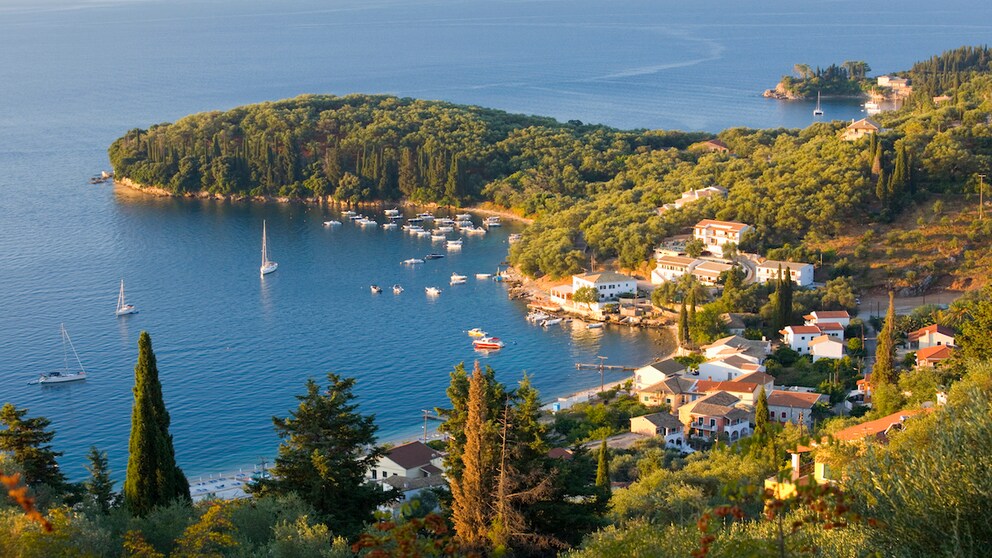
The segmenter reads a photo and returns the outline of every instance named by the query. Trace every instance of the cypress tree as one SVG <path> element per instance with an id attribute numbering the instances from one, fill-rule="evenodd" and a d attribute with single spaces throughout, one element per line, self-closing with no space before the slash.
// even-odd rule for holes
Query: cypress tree
<path id="1" fill-rule="evenodd" d="M 50 443 L 54 437 L 55 432 L 47 430 L 51 422 L 45 417 L 24 418 L 29 410 L 25 408 L 18 409 L 12 403 L 6 403 L 0 410 L 0 425 L 7 427 L 0 431 L 0 451 L 9 453 L 13 462 L 21 468 L 25 484 L 32 487 L 43 484 L 59 491 L 65 487 L 66 480 L 57 463 L 57 458 L 63 454 L 52 450 Z"/>
<path id="2" fill-rule="evenodd" d="M 611 493 L 609 466 L 609 457 L 607 439 L 603 438 L 598 457 L 598 461 L 596 479 L 596 486 L 600 494 L 601 499 L 608 500 Z"/>
<path id="3" fill-rule="evenodd" d="M 793 293 L 794 285 L 791 276 L 791 272 L 788 270 L 783 270 L 783 275 L 782 279 L 783 283 L 783 296 L 781 301 L 783 317 L 783 322 L 786 326 L 790 324 L 792 320 L 793 310 Z"/>
<path id="4" fill-rule="evenodd" d="M 876 388 L 885 384 L 890 384 L 895 380 L 893 360 L 894 356 L 895 320 L 894 293 L 889 290 L 889 305 L 883 326 L 877 337 L 877 342 L 875 360 L 871 374 L 871 385 Z"/>
<path id="5" fill-rule="evenodd" d="M 450 483 L 452 498 L 452 519 L 457 537 L 467 549 L 482 549 L 486 544 L 490 513 L 490 500 L 494 490 L 492 483 L 493 459 L 492 453 L 493 437 L 489 435 L 488 412 L 486 401 L 486 380 L 477 362 L 469 383 L 466 420 L 464 428 L 465 442 L 462 454 L 463 468 L 459 479 L 451 478 Z"/>
<path id="6" fill-rule="evenodd" d="M 878 179 L 876 183 L 876 188 L 875 190 L 876 196 L 882 203 L 883 207 L 887 206 L 889 200 L 888 189 L 888 185 L 884 170 L 884 167 L 878 174 Z"/>
<path id="7" fill-rule="evenodd" d="M 687 344 L 689 337 L 689 327 L 687 310 L 685 300 L 683 299 L 680 310 L 678 326 L 678 340 L 681 347 Z"/>
<path id="8" fill-rule="evenodd" d="M 695 325 L 696 319 L 696 293 L 694 288 L 690 295 L 689 323 L 691 325 Z"/>
<path id="9" fill-rule="evenodd" d="M 191 500 L 188 481 L 176 462 L 172 437 L 169 433 L 170 418 L 165 406 L 156 361 L 149 334 L 142 330 L 138 343 L 138 358 L 135 368 L 134 404 L 132 411 L 132 424 L 129 445 L 129 456 L 123 493 L 125 505 L 133 515 L 143 516 L 156 507 L 168 504 L 176 499 Z"/>
<path id="10" fill-rule="evenodd" d="M 769 412 L 767 400 L 767 395 L 763 386 L 762 385 L 755 407 L 755 437 L 763 437 L 767 434 L 769 417 Z"/>

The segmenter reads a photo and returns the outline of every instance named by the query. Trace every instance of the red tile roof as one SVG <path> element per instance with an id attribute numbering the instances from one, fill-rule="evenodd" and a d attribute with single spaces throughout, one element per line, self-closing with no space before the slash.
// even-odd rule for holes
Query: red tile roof
<path id="1" fill-rule="evenodd" d="M 386 453 L 386 457 L 405 469 L 411 469 L 424 466 L 430 464 L 431 460 L 442 455 L 420 441 L 415 441 L 392 448 Z"/>
<path id="2" fill-rule="evenodd" d="M 803 334 L 820 333 L 820 328 L 817 326 L 805 326 L 791 325 L 793 326 L 788 326 L 779 333 L 787 334 L 790 330 L 792 334 Z"/>
<path id="3" fill-rule="evenodd" d="M 694 228 L 705 228 L 710 227 L 730 230 L 735 232 L 739 232 L 750 225 L 742 223 L 705 219 L 697 223 Z"/>
<path id="4" fill-rule="evenodd" d="M 951 347 L 944 345 L 928 347 L 917 350 L 916 355 L 917 361 L 925 361 L 923 360 L 936 361 L 943 360 L 948 358 L 952 355 L 953 351 Z"/>
<path id="5" fill-rule="evenodd" d="M 812 392 L 793 392 L 789 391 L 773 390 L 767 397 L 768 406 L 810 409 L 825 395 Z"/>
<path id="6" fill-rule="evenodd" d="M 879 436 L 884 434 L 894 425 L 901 424 L 908 418 L 925 412 L 922 410 L 909 410 L 897 412 L 882 418 L 860 424 L 844 429 L 833 434 L 833 439 L 841 441 L 854 441 L 873 436 Z"/>
<path id="7" fill-rule="evenodd" d="M 955 331 L 947 327 L 936 324 L 934 324 L 909 333 L 908 334 L 908 340 L 913 341 L 917 340 L 929 333 L 939 333 L 951 337 L 955 336 Z"/>

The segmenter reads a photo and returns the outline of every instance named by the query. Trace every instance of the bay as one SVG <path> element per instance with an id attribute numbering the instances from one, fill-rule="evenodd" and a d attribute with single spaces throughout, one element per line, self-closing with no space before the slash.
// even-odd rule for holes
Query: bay
<path id="1" fill-rule="evenodd" d="M 597 372 L 576 372 L 571 364 L 603 354 L 616 364 L 639 364 L 666 351 L 668 340 L 638 331 L 542 331 L 525 324 L 521 304 L 508 300 L 501 286 L 474 281 L 473 273 L 491 271 L 505 256 L 506 236 L 514 227 L 468 242 L 462 253 L 412 270 L 398 262 L 427 252 L 429 245 L 394 231 L 321 228 L 328 213 L 313 207 L 154 199 L 85 183 L 88 176 L 107 167 L 106 145 L 128 129 L 177 119 L 186 114 L 309 93 L 386 93 L 459 102 L 617 126 L 717 131 L 729 127 L 804 127 L 811 122 L 812 103 L 783 103 L 759 97 L 797 62 L 823 66 L 848 60 L 868 60 L 876 74 L 907 68 L 915 61 L 962 44 L 988 44 L 992 9 L 985 1 L 811 2 L 760 1 L 683 3 L 667 1 L 375 1 L 6 0 L 0 4 L 0 248 L 5 265 L 0 276 L 0 402 L 10 401 L 52 419 L 64 468 L 74 479 L 83 476 L 83 457 L 90 444 L 107 450 L 119 475 L 125 460 L 137 332 L 148 329 L 156 347 L 181 464 L 193 475 L 249 464 L 275 450 L 269 416 L 288 412 L 305 379 L 331 370 L 356 378 L 363 410 L 376 413 L 384 437 L 417 435 L 419 410 L 443 403 L 447 373 L 455 363 L 476 359 L 463 330 L 481 326 L 512 342 L 504 352 L 482 359 L 513 384 L 526 369 L 547 399 L 598 383 Z M 41 389 L 24 382 L 61 362 L 58 324 L 64 321 L 92 377 L 83 384 Z M 279 271 L 262 282 L 257 275 L 261 220 L 266 220 Z M 112 310 L 121 276 L 141 314 L 115 319 Z M 864 115 L 856 102 L 824 101 L 827 117 L 847 120 Z M 403 283 L 407 293 L 371 296 L 367 286 Z M 437 282 L 445 291 L 434 303 L 423 296 L 422 287 Z M 467 285 L 448 287 L 445 279 L 454 271 L 471 275 Z"/>

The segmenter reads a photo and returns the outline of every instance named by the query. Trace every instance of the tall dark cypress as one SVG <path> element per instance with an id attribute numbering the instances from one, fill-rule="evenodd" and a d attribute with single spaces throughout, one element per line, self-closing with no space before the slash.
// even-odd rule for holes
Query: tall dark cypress
<path id="1" fill-rule="evenodd" d="M 189 484 L 181 469 L 176 464 L 172 437 L 169 433 L 170 418 L 165 406 L 155 358 L 149 334 L 143 331 L 140 335 L 138 345 L 138 360 L 135 366 L 134 400 L 128 462 L 124 490 L 124 503 L 132 514 L 142 516 L 158 506 L 165 505 L 177 499 L 190 500 Z"/>
<path id="2" fill-rule="evenodd" d="M 687 310 L 685 300 L 683 299 L 680 310 L 678 326 L 678 340 L 681 347 L 687 344 L 689 339 L 689 327 Z"/>
<path id="3" fill-rule="evenodd" d="M 609 465 L 609 452 L 606 439 L 603 438 L 598 456 L 598 460 L 596 480 L 596 486 L 601 498 L 608 501 L 611 491 Z"/>

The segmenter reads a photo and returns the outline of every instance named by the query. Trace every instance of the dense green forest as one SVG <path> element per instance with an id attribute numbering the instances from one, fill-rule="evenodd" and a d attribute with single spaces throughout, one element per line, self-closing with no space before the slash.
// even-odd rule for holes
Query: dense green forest
<path id="1" fill-rule="evenodd" d="M 901 110 L 877 116 L 885 130 L 878 140 L 842 141 L 843 122 L 816 123 L 804 129 L 729 129 L 717 135 L 730 149 L 726 154 L 692 147 L 711 134 L 656 131 L 626 131 L 445 103 L 380 96 L 311 96 L 189 116 L 177 122 L 129 132 L 110 146 L 110 157 L 118 176 L 178 193 L 332 198 L 347 201 L 406 198 L 412 201 L 462 205 L 485 200 L 537 219 L 511 251 L 510 260 L 527 275 L 561 277 L 587 267 L 591 258 L 601 262 L 614 257 L 622 267 L 633 268 L 644 262 L 657 242 L 702 218 L 734 219 L 754 225 L 757 232 L 741 246 L 751 252 L 785 247 L 788 259 L 810 259 L 822 242 L 863 224 L 891 222 L 908 209 L 942 196 L 972 195 L 975 173 L 989 170 L 992 159 L 992 86 L 988 48 L 966 48 L 944 54 L 913 68 L 932 90 L 953 94 L 953 100 L 935 107 L 929 98 L 916 98 Z M 729 189 L 727 198 L 713 197 L 676 211 L 658 213 L 657 207 L 678 198 L 683 191 L 713 185 Z M 985 232 L 967 242 L 981 242 Z"/>

